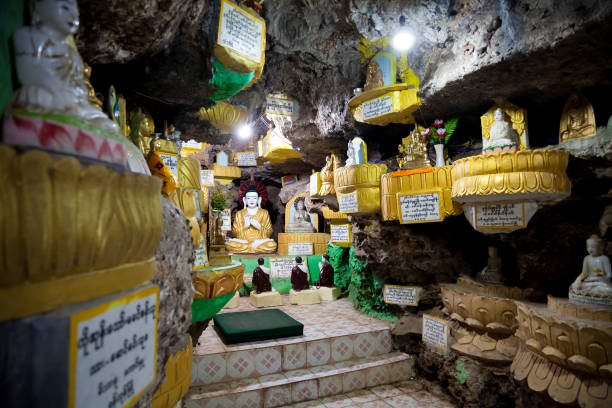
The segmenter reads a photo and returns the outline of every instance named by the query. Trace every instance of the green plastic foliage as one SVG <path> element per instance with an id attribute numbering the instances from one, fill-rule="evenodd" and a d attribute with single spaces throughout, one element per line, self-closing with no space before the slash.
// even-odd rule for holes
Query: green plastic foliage
<path id="1" fill-rule="evenodd" d="M 213 76 L 210 82 L 218 88 L 210 98 L 212 101 L 219 101 L 227 99 L 233 96 L 242 90 L 245 86 L 249 84 L 254 75 L 254 71 L 246 74 L 234 71 L 226 67 L 219 61 L 215 60 L 213 64 Z"/>
<path id="2" fill-rule="evenodd" d="M 215 298 L 207 299 L 194 299 L 192 306 L 192 316 L 191 323 L 202 321 L 212 317 L 218 313 L 231 299 L 234 296 L 235 292 L 232 292 Z"/>
<path id="3" fill-rule="evenodd" d="M 349 266 L 349 248 L 327 245 L 327 254 L 330 258 L 329 261 L 334 270 L 334 284 L 343 289 L 348 287 L 351 279 L 351 272 Z"/>
<path id="4" fill-rule="evenodd" d="M 382 320 L 394 321 L 397 320 L 397 316 L 390 312 L 382 293 L 382 285 L 377 284 L 373 275 L 366 269 L 367 261 L 359 259 L 355 254 L 355 248 L 351 247 L 349 254 L 349 268 L 351 272 L 351 278 L 349 286 L 349 298 L 355 305 L 359 309 L 363 312 Z"/>
<path id="5" fill-rule="evenodd" d="M 0 115 L 11 101 L 13 96 L 13 82 L 12 75 L 11 52 L 12 47 L 10 39 L 14 31 L 18 28 L 23 25 L 24 7 L 24 0 L 3 0 L 0 3 Z"/>

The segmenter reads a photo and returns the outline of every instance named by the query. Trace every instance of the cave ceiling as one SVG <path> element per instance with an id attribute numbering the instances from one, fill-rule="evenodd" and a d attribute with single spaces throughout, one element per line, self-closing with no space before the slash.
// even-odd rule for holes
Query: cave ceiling
<path id="1" fill-rule="evenodd" d="M 288 173 L 306 172 L 323 164 L 325 155 L 332 150 L 343 152 L 350 137 L 361 136 L 371 145 L 370 151 L 382 160 L 394 156 L 399 139 L 408 133 L 410 126 L 398 125 L 380 127 L 356 123 L 346 107 L 354 89 L 365 83 L 365 65 L 357 48 L 361 37 L 373 41 L 392 34 L 399 28 L 398 18 L 402 14 L 417 39 L 408 54 L 409 65 L 419 77 L 422 105 L 415 115 L 419 122 L 428 122 L 435 118 L 461 115 L 464 119 L 456 134 L 457 141 L 477 140 L 480 134 L 479 117 L 496 98 L 505 98 L 527 109 L 532 143 L 543 145 L 555 138 L 563 102 L 573 90 L 582 90 L 595 106 L 598 124 L 604 124 L 612 112 L 608 95 L 612 87 L 612 2 L 603 0 L 437 0 L 433 1 L 323 0 L 265 0 L 262 14 L 266 21 L 266 61 L 262 77 L 255 85 L 230 98 L 230 103 L 248 106 L 251 120 L 261 114 L 266 94 L 281 93 L 296 100 L 299 105 L 299 117 L 282 131 L 305 156 L 285 166 L 268 167 L 269 172 Z M 195 114 L 214 90 L 210 85 L 212 44 L 211 28 L 212 0 L 107 0 L 80 0 L 81 26 L 76 38 L 83 59 L 93 66 L 92 84 L 100 91 L 112 83 L 133 103 L 147 108 L 154 115 L 158 127 L 166 121 L 175 125 L 185 139 L 194 139 L 216 144 L 236 145 L 229 135 L 222 135 Z"/>

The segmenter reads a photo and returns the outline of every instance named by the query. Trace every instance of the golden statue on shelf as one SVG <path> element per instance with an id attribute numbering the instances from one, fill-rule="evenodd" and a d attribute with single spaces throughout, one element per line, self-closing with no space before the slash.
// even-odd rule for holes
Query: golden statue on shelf
<path id="1" fill-rule="evenodd" d="M 379 64 L 373 60 L 368 66 L 367 71 L 366 82 L 364 86 L 365 91 L 376 88 L 384 86 L 383 74 Z"/>
<path id="2" fill-rule="evenodd" d="M 237 212 L 232 227 L 232 233 L 234 237 L 226 240 L 226 249 L 232 253 L 274 253 L 278 245 L 271 238 L 273 231 L 268 211 L 261 208 L 262 202 L 262 198 L 258 189 L 255 183 L 251 182 L 244 191 L 243 202 L 245 208 Z"/>
<path id="3" fill-rule="evenodd" d="M 398 149 L 401 154 L 397 156 L 398 164 L 401 170 L 406 170 L 431 167 L 431 165 L 427 155 L 427 139 L 419 133 L 423 129 L 418 126 L 415 126 L 414 130 L 406 137 L 402 139 L 402 144 L 398 146 Z"/>
<path id="4" fill-rule="evenodd" d="M 83 65 L 84 65 L 83 70 L 85 84 L 87 88 L 88 95 L 88 99 L 91 105 L 96 107 L 102 111 L 103 109 L 103 102 L 96 96 L 95 91 L 90 81 L 92 70 L 91 66 L 84 62 Z"/>
<path id="5" fill-rule="evenodd" d="M 319 196 L 335 195 L 336 193 L 334 186 L 334 172 L 340 165 L 339 159 L 335 153 L 333 153 L 326 157 L 326 164 L 322 169 L 320 173 L 321 181 L 321 188 L 319 192 Z"/>
<path id="6" fill-rule="evenodd" d="M 560 126 L 559 141 L 561 144 L 570 140 L 592 137 L 596 135 L 596 125 L 593 107 L 585 97 L 578 93 L 574 93 L 569 98 L 566 103 L 562 114 Z"/>

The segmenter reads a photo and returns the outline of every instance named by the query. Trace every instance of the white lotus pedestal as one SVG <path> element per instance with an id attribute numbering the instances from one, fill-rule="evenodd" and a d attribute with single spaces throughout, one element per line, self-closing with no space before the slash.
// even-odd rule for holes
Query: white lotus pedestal
<path id="1" fill-rule="evenodd" d="M 316 289 L 322 301 L 333 301 L 337 299 L 341 294 L 341 289 L 338 287 L 326 287 L 322 286 L 324 287 L 319 287 Z"/>
<path id="2" fill-rule="evenodd" d="M 282 300 L 280 293 L 273 291 L 258 293 L 257 294 L 253 290 L 250 294 L 250 301 L 253 306 L 258 308 L 279 306 L 283 305 Z"/>
<path id="3" fill-rule="evenodd" d="M 316 304 L 321 303 L 321 298 L 318 291 L 315 289 L 310 289 L 298 291 L 291 289 L 289 295 L 289 300 L 291 304 L 301 305 L 305 305 Z"/>

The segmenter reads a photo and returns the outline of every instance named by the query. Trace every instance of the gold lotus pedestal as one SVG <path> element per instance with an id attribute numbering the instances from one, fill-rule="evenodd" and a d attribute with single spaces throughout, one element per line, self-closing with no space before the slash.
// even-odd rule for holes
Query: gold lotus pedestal
<path id="1" fill-rule="evenodd" d="M 239 262 L 234 262 L 229 265 L 217 266 L 211 266 L 198 270 L 192 274 L 192 279 L 195 290 L 194 299 L 210 299 L 238 291 L 242 287 L 244 276 L 244 271 L 245 265 Z"/>
<path id="2" fill-rule="evenodd" d="M 401 218 L 401 197 L 406 196 L 436 195 L 440 210 L 439 215 L 439 219 L 432 221 L 442 221 L 448 216 L 461 214 L 462 210 L 461 205 L 451 199 L 452 183 L 452 179 L 451 166 L 442 166 L 440 167 L 434 167 L 399 171 L 383 174 L 381 178 L 381 211 L 383 220 L 388 221 L 393 220 L 397 220 Z"/>
<path id="3" fill-rule="evenodd" d="M 563 151 L 538 149 L 473 156 L 457 160 L 452 167 L 452 199 L 462 204 L 465 216 L 475 229 L 485 233 L 510 232 L 520 228 L 524 228 L 542 203 L 559 201 L 569 196 L 571 192 L 571 183 L 566 174 L 569 154 Z"/>
<path id="4" fill-rule="evenodd" d="M 380 207 L 380 183 L 381 177 L 387 170 L 386 164 L 358 164 L 338 168 L 334 172 L 334 184 L 341 213 L 369 213 L 379 211 Z"/>
<path id="5" fill-rule="evenodd" d="M 350 100 L 348 105 L 356 121 L 382 126 L 392 123 L 415 123 L 412 114 L 421 104 L 416 88 L 409 88 L 410 85 L 405 83 L 398 83 L 368 90 L 357 95 Z"/>
<path id="6" fill-rule="evenodd" d="M 161 182 L 158 178 L 129 172 L 118 172 L 105 166 L 83 164 L 73 157 L 52 155 L 36 150 L 20 153 L 11 147 L 0 146 L 0 172 L 4 189 L 0 215 L 2 222 L 0 235 L 0 321 L 28 316 L 119 292 L 138 286 L 151 280 L 155 271 L 154 254 L 162 234 L 161 200 Z"/>
<path id="7" fill-rule="evenodd" d="M 517 334 L 521 341 L 520 348 L 511 368 L 515 379 L 526 383 L 531 390 L 538 392 L 545 392 L 555 401 L 562 404 L 577 404 L 581 407 L 612 407 L 612 307 L 574 303 L 566 299 L 555 298 L 549 296 L 547 305 L 524 302 L 517 302 L 519 328 Z"/>
<path id="8" fill-rule="evenodd" d="M 441 290 L 444 307 L 443 311 L 466 328 L 460 332 L 457 342 L 450 347 L 457 352 L 488 363 L 503 365 L 510 364 L 516 354 L 519 343 L 514 334 L 517 328 L 517 308 L 513 299 L 523 299 L 533 294 L 531 289 L 524 290 L 501 285 L 483 284 L 464 277 L 458 279 L 457 284 L 441 284 Z"/>

